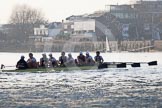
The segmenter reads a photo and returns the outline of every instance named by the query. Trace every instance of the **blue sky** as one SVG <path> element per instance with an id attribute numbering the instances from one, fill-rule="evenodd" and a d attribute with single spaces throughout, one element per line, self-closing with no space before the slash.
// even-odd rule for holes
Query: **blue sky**
<path id="1" fill-rule="evenodd" d="M 0 24 L 7 23 L 12 12 L 12 9 L 17 5 L 26 4 L 32 7 L 40 9 L 44 13 L 46 18 L 50 20 L 48 21 L 60 21 L 71 15 L 77 15 L 81 14 L 95 12 L 93 11 L 103 10 L 105 9 L 105 5 L 110 4 L 126 4 L 134 2 L 136 0 L 0 0 L 0 11 L 1 15 L 0 20 Z"/>

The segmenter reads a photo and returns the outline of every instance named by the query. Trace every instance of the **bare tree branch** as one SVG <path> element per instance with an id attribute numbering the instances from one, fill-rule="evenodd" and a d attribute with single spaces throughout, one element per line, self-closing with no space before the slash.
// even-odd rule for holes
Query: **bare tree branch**
<path id="1" fill-rule="evenodd" d="M 31 34 L 33 34 L 33 30 L 34 26 L 37 26 L 41 24 L 46 24 L 47 22 L 47 20 L 45 20 L 44 15 L 40 10 L 33 8 L 29 7 L 31 6 L 23 5 L 19 5 L 15 6 L 15 7 L 12 12 L 9 23 L 14 25 L 14 30 L 15 28 L 14 32 L 17 32 L 13 34 L 16 34 L 18 39 L 22 39 L 23 40 L 28 39 L 28 36 Z"/>

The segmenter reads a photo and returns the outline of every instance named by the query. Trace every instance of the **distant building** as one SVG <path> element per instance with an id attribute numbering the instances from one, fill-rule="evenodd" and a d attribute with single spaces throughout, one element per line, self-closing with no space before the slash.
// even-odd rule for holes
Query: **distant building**
<path id="1" fill-rule="evenodd" d="M 2 42 L 7 41 L 12 41 L 12 40 L 10 37 L 8 40 L 8 37 L 12 34 L 10 32 L 13 30 L 14 26 L 13 24 L 2 24 L 0 27 L 0 41 L 4 41 Z"/>
<path id="2" fill-rule="evenodd" d="M 15 27 L 14 26 L 13 24 L 3 24 L 2 26 L 1 24 L 0 30 L 3 31 L 3 32 L 8 34 L 10 30 L 11 30 Z"/>
<path id="3" fill-rule="evenodd" d="M 116 17 L 116 18 L 120 20 L 121 23 L 129 23 L 134 21 L 137 17 L 136 11 L 133 9 L 132 5 L 110 5 L 110 13 Z"/>
<path id="4" fill-rule="evenodd" d="M 29 36 L 29 41 L 36 41 L 40 42 L 44 41 L 48 41 L 52 40 L 52 38 L 48 38 L 48 27 L 47 27 L 44 25 L 40 25 L 40 27 L 38 27 L 34 28 L 34 32 L 33 36 Z M 46 40 L 46 38 L 47 38 L 47 39 Z"/>
<path id="5" fill-rule="evenodd" d="M 48 36 L 48 29 L 49 28 L 45 27 L 45 25 L 40 25 L 40 27 L 38 28 L 34 28 L 34 35 L 37 36 Z"/>
<path id="6" fill-rule="evenodd" d="M 53 22 L 49 24 L 48 27 L 48 36 L 51 37 L 55 38 L 56 36 L 60 34 L 63 28 L 62 22 Z"/>
<path id="7" fill-rule="evenodd" d="M 142 34 L 144 35 L 146 39 L 149 39 L 154 38 L 154 33 L 157 29 L 161 28 L 161 30 L 158 32 L 162 32 L 162 26 L 161 27 L 162 21 L 162 1 L 158 0 L 158 1 L 149 0 L 151 1 L 140 0 L 142 1 L 137 1 L 136 5 L 135 3 L 134 5 L 134 9 L 137 11 L 138 15 L 138 23 L 139 27 L 137 28 L 139 28 L 142 30 Z M 143 28 L 140 28 L 141 26 Z"/>
<path id="8" fill-rule="evenodd" d="M 118 25 L 119 30 L 120 28 L 119 32 L 120 31 L 122 32 L 118 35 L 121 35 L 117 37 L 120 39 L 128 39 L 130 38 L 129 29 L 131 25 L 135 23 L 137 18 L 137 14 L 132 5 L 111 5 L 109 6 L 110 8 L 110 14 L 114 16 L 115 17 L 114 19 L 121 25 Z"/>
<path id="9" fill-rule="evenodd" d="M 123 38 L 124 39 L 143 39 L 143 38 L 147 40 L 150 39 L 160 39 L 154 34 L 159 34 L 159 36 L 160 38 L 162 34 L 162 1 L 158 0 L 139 0 L 141 1 L 137 1 L 135 4 L 129 5 L 107 5 L 109 11 L 111 15 L 115 16 L 115 21 L 118 22 L 118 26 L 121 32 L 119 37 Z M 112 22 L 114 22 L 113 19 Z M 155 37 L 157 38 L 154 38 Z"/>
<path id="10" fill-rule="evenodd" d="M 63 33 L 66 34 L 70 34 L 70 35 L 74 33 L 74 22 L 70 20 L 65 20 L 67 21 L 63 21 Z"/>
<path id="11" fill-rule="evenodd" d="M 92 34 L 92 36 L 95 32 L 95 20 L 93 19 L 88 19 L 86 20 L 82 20 L 74 21 L 74 34 Z"/>
<path id="12" fill-rule="evenodd" d="M 109 40 L 114 40 L 116 37 L 118 33 L 118 30 L 117 32 L 116 27 L 114 27 L 118 24 L 116 23 L 117 19 L 116 21 L 115 16 L 111 15 L 110 12 L 105 12 L 101 11 L 101 12 L 94 13 L 89 15 L 89 19 L 90 18 L 95 20 L 95 33 L 98 41 L 105 41 L 107 36 Z M 115 26 L 113 25 L 115 24 Z"/>
<path id="13" fill-rule="evenodd" d="M 106 36 L 106 33 L 104 32 L 109 31 L 110 33 L 108 34 L 112 35 L 111 31 L 108 29 L 107 24 L 107 14 L 104 13 L 106 12 L 101 11 L 100 12 L 96 12 L 91 14 L 87 14 L 75 16 L 73 15 L 67 18 L 66 17 L 66 22 L 64 22 L 64 33 L 69 33 L 73 36 L 78 36 L 78 38 L 81 38 L 81 36 L 84 36 L 85 39 L 86 35 L 88 39 L 87 39 L 88 41 L 90 37 L 93 38 L 89 40 L 96 40 L 100 41 L 101 40 L 105 40 Z"/>
<path id="14" fill-rule="evenodd" d="M 87 38 L 87 40 L 94 40 L 92 39 L 88 39 L 91 38 L 95 38 L 96 34 L 95 36 L 95 24 L 96 24 L 94 19 L 92 19 L 88 18 L 88 15 L 78 16 L 73 16 L 75 15 L 71 16 L 65 19 L 67 20 L 63 23 L 64 28 L 63 26 L 64 30 L 64 34 L 68 34 L 72 37 L 70 38 L 77 38 L 79 39 L 83 37 L 84 38 L 88 37 Z M 78 39 L 73 39 L 76 40 Z"/>
<path id="15" fill-rule="evenodd" d="M 62 27 L 62 23 L 60 22 L 53 22 L 47 25 L 40 25 L 39 27 L 35 27 L 34 29 L 34 33 L 33 36 L 29 36 L 29 39 L 33 41 L 43 42 L 46 41 L 52 41 L 56 36 L 60 34 L 63 28 Z"/>
<path id="16" fill-rule="evenodd" d="M 82 15 L 73 15 L 66 18 L 66 21 L 70 21 L 83 20 L 87 19 L 88 15 L 89 14 L 84 14 Z"/>
<path id="17" fill-rule="evenodd" d="M 44 27 L 35 28 L 34 33 L 35 37 L 37 36 L 39 40 L 41 36 L 45 38 L 48 37 L 54 38 L 59 36 L 63 36 L 74 37 L 75 39 L 83 37 L 84 39 L 87 35 L 88 40 L 92 40 L 105 41 L 106 36 L 110 40 L 131 40 L 152 39 L 160 39 L 162 34 L 162 1 L 158 0 L 158 1 L 150 1 L 139 0 L 141 1 L 137 1 L 135 4 L 129 5 L 108 5 L 109 9 L 108 10 L 110 11 L 100 11 L 92 13 L 93 14 L 74 15 L 67 17 L 65 21 L 59 22 L 53 22 L 43 28 Z M 41 34 L 44 33 L 43 35 Z"/>

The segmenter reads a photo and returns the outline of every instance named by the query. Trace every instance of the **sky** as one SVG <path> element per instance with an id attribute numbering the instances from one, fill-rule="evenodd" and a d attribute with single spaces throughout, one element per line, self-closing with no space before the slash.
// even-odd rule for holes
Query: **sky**
<path id="1" fill-rule="evenodd" d="M 0 24 L 3 24 L 8 23 L 10 17 L 13 9 L 16 5 L 23 5 L 25 4 L 29 6 L 34 8 L 39 9 L 44 13 L 45 17 L 46 18 L 50 21 L 61 21 L 68 17 L 72 15 L 78 15 L 88 13 L 92 13 L 95 11 L 101 10 L 105 10 L 105 5 L 114 4 L 126 4 L 134 2 L 136 0 L 0 0 Z"/>

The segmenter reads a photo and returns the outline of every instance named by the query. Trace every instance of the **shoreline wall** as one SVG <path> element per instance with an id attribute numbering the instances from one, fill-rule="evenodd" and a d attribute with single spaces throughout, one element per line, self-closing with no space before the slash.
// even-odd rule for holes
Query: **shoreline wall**
<path id="1" fill-rule="evenodd" d="M 106 49 L 106 43 L 105 41 L 101 42 L 79 42 L 63 41 L 50 41 L 48 42 L 36 42 L 31 46 L 30 47 L 31 51 L 36 52 L 59 52 L 63 51 L 72 52 L 87 51 L 91 51 L 91 52 L 99 50 L 100 51 L 105 51 Z M 109 44 L 111 51 L 122 51 L 139 52 L 148 52 L 153 49 L 152 48 L 148 46 L 152 46 L 152 45 L 151 41 L 121 41 L 120 43 L 116 41 L 110 41 Z"/>
<path id="2" fill-rule="evenodd" d="M 101 42 L 80 42 L 62 41 L 50 41 L 46 42 L 36 42 L 20 44 L 12 44 L 0 43 L 0 52 L 59 52 L 64 51 L 71 52 L 88 51 L 94 52 L 98 50 L 101 51 L 105 51 L 106 49 L 106 43 L 105 41 Z M 110 40 L 109 45 L 112 51 L 116 51 L 118 52 L 122 51 L 139 52 L 145 52 L 158 51 L 162 51 L 162 41 L 154 41 L 154 48 L 147 46 L 152 46 L 153 43 L 150 41 L 121 41 L 120 43 L 116 41 L 111 41 Z"/>
<path id="3" fill-rule="evenodd" d="M 154 42 L 155 50 L 162 51 L 162 41 L 156 41 Z"/>

